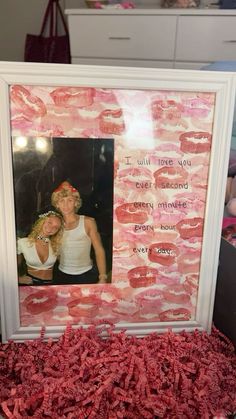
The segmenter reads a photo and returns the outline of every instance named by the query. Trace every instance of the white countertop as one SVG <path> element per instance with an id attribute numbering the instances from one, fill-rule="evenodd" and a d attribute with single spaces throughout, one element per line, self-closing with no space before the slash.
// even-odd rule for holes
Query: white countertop
<path id="1" fill-rule="evenodd" d="M 203 15 L 210 16 L 208 15 L 219 16 L 236 16 L 236 9 L 220 9 L 216 7 L 208 7 L 200 8 L 202 7 L 194 8 L 184 8 L 186 9 L 178 8 L 164 8 L 158 7 L 154 8 L 150 6 L 151 7 L 138 6 L 133 9 L 127 9 L 117 8 L 113 7 L 106 7 L 102 9 L 83 8 L 71 9 L 66 9 L 65 12 L 68 15 L 75 15 L 79 14 L 88 15 L 95 15 L 93 14 L 102 15 L 108 15 L 112 14 L 125 15 L 183 15 Z"/>

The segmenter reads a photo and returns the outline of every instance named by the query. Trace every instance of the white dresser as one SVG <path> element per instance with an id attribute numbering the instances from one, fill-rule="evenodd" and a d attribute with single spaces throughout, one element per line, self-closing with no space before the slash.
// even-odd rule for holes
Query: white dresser
<path id="1" fill-rule="evenodd" d="M 72 63 L 108 65 L 121 65 L 151 67 L 196 69 L 215 61 L 221 61 L 236 60 L 236 10 L 202 9 L 177 9 L 145 8 L 141 7 L 129 10 L 109 8 L 100 10 L 84 8 L 67 10 L 71 47 Z"/>

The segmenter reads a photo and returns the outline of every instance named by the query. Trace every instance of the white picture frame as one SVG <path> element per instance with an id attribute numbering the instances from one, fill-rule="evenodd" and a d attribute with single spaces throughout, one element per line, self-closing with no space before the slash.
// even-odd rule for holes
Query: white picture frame
<path id="1" fill-rule="evenodd" d="M 187 96 L 191 93 L 203 95 L 209 94 L 214 96 L 215 100 L 212 110 L 212 139 L 207 179 L 207 192 L 204 207 L 204 227 L 201 239 L 201 255 L 199 261 L 198 283 L 194 317 L 186 320 L 150 321 L 145 316 L 145 323 L 130 317 L 130 321 L 120 319 L 115 323 L 118 330 L 124 327 L 130 335 L 142 336 L 151 332 L 163 332 L 170 328 L 176 332 L 183 330 L 191 331 L 195 329 L 210 331 L 211 329 L 221 233 L 228 162 L 230 146 L 235 94 L 235 85 L 232 73 L 183 70 L 173 70 L 70 65 L 15 63 L 1 62 L 0 67 L 0 157 L 1 165 L 0 182 L 0 250 L 1 322 L 2 339 L 4 343 L 10 339 L 18 341 L 37 338 L 40 334 L 41 328 L 45 325 L 45 337 L 58 338 L 65 329 L 67 322 L 50 325 L 45 322 L 41 324 L 22 325 L 21 314 L 21 305 L 19 292 L 16 253 L 16 217 L 14 201 L 14 188 L 11 137 L 15 135 L 16 130 L 11 120 L 11 100 L 9 95 L 10 87 L 15 86 L 48 87 L 52 88 L 61 87 L 68 87 L 101 89 L 106 92 L 111 90 L 131 92 L 136 91 L 158 93 L 166 92 L 167 101 L 172 99 L 173 93 Z M 81 322 L 74 321 L 73 327 L 81 326 Z M 87 327 L 92 321 L 83 322 L 82 326 Z M 130 228 L 125 224 L 122 228 Z M 17 118 L 20 113 L 19 108 Z"/>

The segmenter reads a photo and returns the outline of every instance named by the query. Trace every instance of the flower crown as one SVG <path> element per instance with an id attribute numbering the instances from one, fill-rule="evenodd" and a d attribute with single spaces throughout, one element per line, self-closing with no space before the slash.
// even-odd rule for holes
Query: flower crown
<path id="1" fill-rule="evenodd" d="M 61 215 L 59 213 L 52 210 L 49 211 L 44 213 L 43 213 L 39 215 L 39 218 L 44 218 L 51 215 L 56 216 L 60 218 L 61 218 Z"/>
<path id="2" fill-rule="evenodd" d="M 57 192 L 59 192 L 65 189 L 69 190 L 73 193 L 78 192 L 78 190 L 71 185 L 68 181 L 65 181 L 61 183 L 54 191 L 54 193 Z"/>

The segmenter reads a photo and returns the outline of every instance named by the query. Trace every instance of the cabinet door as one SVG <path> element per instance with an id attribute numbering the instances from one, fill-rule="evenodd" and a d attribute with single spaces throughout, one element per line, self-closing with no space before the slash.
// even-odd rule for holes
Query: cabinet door
<path id="1" fill-rule="evenodd" d="M 93 65 L 106 65 L 115 66 L 128 66 L 133 67 L 131 66 L 140 67 L 147 67 L 147 60 L 138 60 L 120 59 L 116 59 L 90 58 L 72 57 L 72 64 Z M 149 60 L 148 60 L 148 67 L 151 68 L 162 68 L 169 69 L 174 68 L 174 62 L 172 61 Z M 184 68 L 182 67 L 175 67 L 178 68 Z M 187 67 L 190 68 L 192 67 Z"/>
<path id="2" fill-rule="evenodd" d="M 186 62 L 182 61 L 178 62 L 179 61 L 175 62 L 173 67 L 176 69 L 188 69 L 197 70 L 201 69 L 210 64 L 212 63 L 208 62 L 200 62 L 202 63 L 193 61 L 195 62 L 190 61 Z"/>
<path id="3" fill-rule="evenodd" d="M 176 54 L 175 61 L 209 62 L 221 60 L 236 60 L 236 16 L 180 16 L 178 22 L 177 35 Z"/>
<path id="4" fill-rule="evenodd" d="M 96 15 L 70 15 L 68 19 L 71 45 L 71 53 L 73 57 L 82 57 L 126 59 L 167 60 L 173 60 L 174 56 L 176 25 L 177 20 L 176 16 L 148 16 Z"/>

